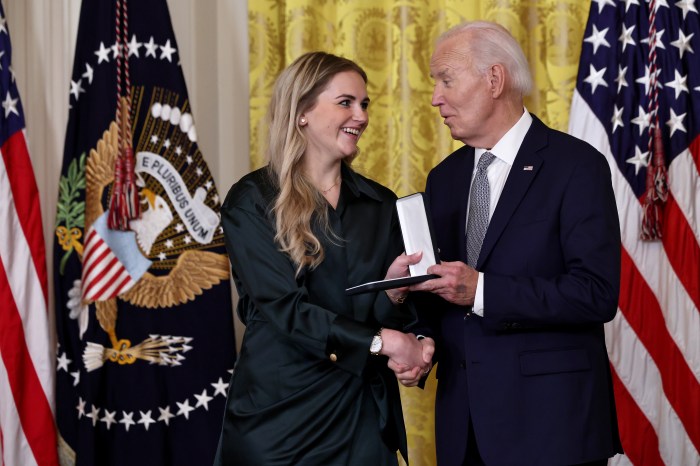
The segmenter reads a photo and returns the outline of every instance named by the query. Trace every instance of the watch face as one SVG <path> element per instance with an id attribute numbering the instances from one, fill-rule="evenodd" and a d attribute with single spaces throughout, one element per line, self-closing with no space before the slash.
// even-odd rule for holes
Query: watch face
<path id="1" fill-rule="evenodd" d="M 373 338 L 370 348 L 370 352 L 374 354 L 379 353 L 380 350 L 381 352 L 382 346 L 382 340 L 380 336 L 376 335 Z"/>

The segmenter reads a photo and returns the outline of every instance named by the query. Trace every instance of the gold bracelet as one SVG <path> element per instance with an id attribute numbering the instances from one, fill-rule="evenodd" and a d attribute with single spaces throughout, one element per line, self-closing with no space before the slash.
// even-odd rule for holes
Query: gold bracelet
<path id="1" fill-rule="evenodd" d="M 407 296 L 408 295 L 403 295 L 395 296 L 391 295 L 387 290 L 386 292 L 387 296 L 389 297 L 391 301 L 395 302 L 397 304 L 402 304 L 405 300 Z"/>

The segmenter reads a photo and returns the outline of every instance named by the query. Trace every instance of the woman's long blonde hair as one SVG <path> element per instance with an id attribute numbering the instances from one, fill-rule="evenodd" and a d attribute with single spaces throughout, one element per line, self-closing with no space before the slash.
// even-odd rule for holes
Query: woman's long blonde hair
<path id="1" fill-rule="evenodd" d="M 283 252 L 287 253 L 297 266 L 297 275 L 306 267 L 315 268 L 324 260 L 323 246 L 312 230 L 312 221 L 316 221 L 321 228 L 330 238 L 334 237 L 329 225 L 326 199 L 304 175 L 302 169 L 302 158 L 307 146 L 306 138 L 299 125 L 300 116 L 314 106 L 318 97 L 337 73 L 355 71 L 367 82 L 367 76 L 363 69 L 353 61 L 324 52 L 311 52 L 301 56 L 282 72 L 276 81 L 268 112 L 269 136 L 267 151 L 271 175 L 280 190 L 273 208 L 276 227 L 275 239 Z"/>

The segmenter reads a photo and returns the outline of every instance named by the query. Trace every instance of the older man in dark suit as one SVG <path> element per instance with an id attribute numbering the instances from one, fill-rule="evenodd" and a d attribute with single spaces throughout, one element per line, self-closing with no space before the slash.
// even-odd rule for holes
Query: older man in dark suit
<path id="1" fill-rule="evenodd" d="M 620 258 L 620 232 L 609 167 L 603 155 L 581 140 L 549 128 L 524 108 L 523 99 L 533 84 L 522 49 L 507 30 L 494 23 L 476 22 L 459 25 L 439 37 L 430 65 L 435 84 L 433 101 L 454 139 L 466 144 L 434 168 L 428 176 L 426 192 L 442 263 L 428 270 L 441 277 L 412 287 L 412 298 L 421 301 L 419 331 L 437 342 L 436 442 L 438 465 L 545 465 L 606 464 L 608 458 L 621 451 L 603 324 L 615 317 L 619 290 Z M 415 384 L 415 370 L 398 377 L 407 385 Z"/>

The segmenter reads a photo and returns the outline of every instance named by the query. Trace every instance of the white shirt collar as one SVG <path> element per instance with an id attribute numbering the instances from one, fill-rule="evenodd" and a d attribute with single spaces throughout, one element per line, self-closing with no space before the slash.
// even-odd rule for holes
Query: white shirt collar
<path id="1" fill-rule="evenodd" d="M 525 107 L 523 114 L 513 127 L 509 129 L 490 151 L 499 159 L 507 163 L 512 166 L 513 162 L 532 123 L 533 119 Z M 475 159 L 477 162 L 486 149 L 482 148 L 475 148 Z"/>

